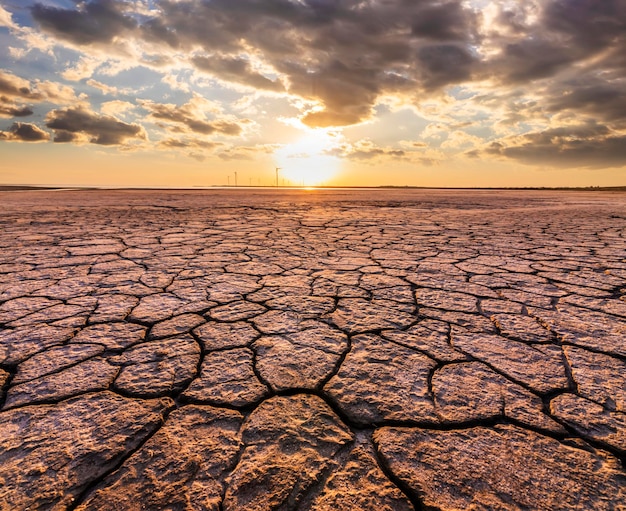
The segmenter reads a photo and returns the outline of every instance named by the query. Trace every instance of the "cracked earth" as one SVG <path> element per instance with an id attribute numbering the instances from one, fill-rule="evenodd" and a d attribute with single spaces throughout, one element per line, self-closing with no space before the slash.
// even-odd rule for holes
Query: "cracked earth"
<path id="1" fill-rule="evenodd" d="M 357 510 L 626 510 L 626 194 L 598 192 L 302 191 L 210 191 L 191 192 L 141 191 L 0 192 L 0 509 L 5 510 Z"/>

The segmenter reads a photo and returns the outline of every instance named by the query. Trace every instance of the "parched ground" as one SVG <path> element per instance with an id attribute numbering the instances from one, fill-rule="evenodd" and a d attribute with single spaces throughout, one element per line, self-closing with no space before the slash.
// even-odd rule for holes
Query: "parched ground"
<path id="1" fill-rule="evenodd" d="M 316 510 L 626 510 L 626 194 L 599 192 L 312 191 L 32 191 L 0 193 L 0 510 Z"/>

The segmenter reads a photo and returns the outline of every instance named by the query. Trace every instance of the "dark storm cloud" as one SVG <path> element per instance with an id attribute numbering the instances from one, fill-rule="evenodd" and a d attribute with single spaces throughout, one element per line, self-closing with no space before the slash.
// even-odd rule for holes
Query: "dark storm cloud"
<path id="1" fill-rule="evenodd" d="M 429 88 L 438 88 L 445 85 L 462 82 L 469 78 L 475 60 L 468 50 L 462 47 L 447 44 L 449 45 L 438 45 L 428 46 L 421 48 L 418 54 L 418 58 L 422 72 L 424 84 Z"/>
<path id="2" fill-rule="evenodd" d="M 133 139 L 145 139 L 145 132 L 139 124 L 128 124 L 112 116 L 102 115 L 82 107 L 74 107 L 64 109 L 54 110 L 47 115 L 46 126 L 55 132 L 54 142 L 65 142 L 78 141 L 85 137 L 91 143 L 102 145 L 118 145 Z"/>
<path id="3" fill-rule="evenodd" d="M 460 3 L 456 2 L 447 2 L 440 4 L 436 4 L 426 7 L 416 15 L 411 25 L 412 34 L 416 36 L 437 41 L 464 41 L 468 39 L 468 35 L 472 33 L 476 34 L 476 27 L 472 18 L 468 18 L 467 13 Z"/>
<path id="4" fill-rule="evenodd" d="M 27 123 L 15 122 L 8 131 L 0 131 L 0 140 L 8 141 L 31 142 L 38 142 L 47 141 L 51 138 L 49 134 L 34 124 Z"/>
<path id="5" fill-rule="evenodd" d="M 494 66 L 494 71 L 500 72 L 507 82 L 517 84 L 530 82 L 534 80 L 552 76 L 558 71 L 572 64 L 576 59 L 576 55 L 570 50 L 540 37 L 505 45 L 502 58 L 498 66 Z"/>
<path id="6" fill-rule="evenodd" d="M 227 81 L 244 84 L 257 89 L 262 89 L 272 91 L 285 91 L 284 85 L 279 81 L 272 81 L 261 74 L 256 72 L 252 69 L 248 60 L 236 57 L 204 57 L 199 56 L 192 58 L 192 62 L 198 69 L 209 72 L 217 77 Z"/>
<path id="7" fill-rule="evenodd" d="M 41 4 L 35 4 L 31 10 L 33 17 L 44 30 L 70 42 L 77 44 L 110 43 L 114 37 L 127 33 L 136 27 L 137 23 L 134 18 L 124 13 L 127 7 L 125 3 L 114 0 L 93 0 L 89 2 L 79 2 L 76 10 L 56 8 Z"/>
<path id="8" fill-rule="evenodd" d="M 180 132 L 189 131 L 205 135 L 220 134 L 230 136 L 236 136 L 242 134 L 243 128 L 239 123 L 225 120 L 207 120 L 201 117 L 197 108 L 192 102 L 179 106 L 168 104 L 161 104 L 148 101 L 141 101 L 140 104 L 150 112 L 150 117 L 158 121 L 164 121 L 176 125 L 169 131 Z"/>
<path id="9" fill-rule="evenodd" d="M 546 110 L 552 112 L 560 112 L 575 111 L 587 114 L 595 119 L 619 124 L 621 128 L 626 128 L 626 88 L 623 83 L 606 83 L 594 77 L 587 80 L 580 79 L 558 84 L 558 90 L 553 90 Z"/>
<path id="10" fill-rule="evenodd" d="M 616 134 L 605 126 L 591 124 L 586 126 L 553 128 L 541 132 L 531 133 L 516 137 L 512 137 L 492 143 L 485 151 L 487 154 L 501 156 L 530 164 L 546 164 L 557 167 L 601 167 L 622 166 L 626 161 L 626 135 Z"/>
<path id="11" fill-rule="evenodd" d="M 585 61 L 595 56 L 601 59 L 601 67 L 606 70 L 618 67 L 624 70 L 623 48 L 626 43 L 626 0 L 555 0 L 539 3 L 542 8 L 537 13 L 537 19 L 533 24 L 523 23 L 513 12 L 501 12 L 500 20 L 515 29 L 515 38 L 503 37 L 501 42 L 503 50 L 500 56 L 486 62 L 487 67 L 493 76 L 499 77 L 503 82 L 526 83 L 539 79 L 551 77 L 574 65 L 588 65 Z"/>
<path id="12" fill-rule="evenodd" d="M 610 46 L 616 42 L 616 38 L 624 39 L 626 27 L 626 2 L 622 0 L 558 0 L 550 2 L 546 5 L 543 23 L 547 30 L 568 36 L 577 47 L 592 51 Z"/>

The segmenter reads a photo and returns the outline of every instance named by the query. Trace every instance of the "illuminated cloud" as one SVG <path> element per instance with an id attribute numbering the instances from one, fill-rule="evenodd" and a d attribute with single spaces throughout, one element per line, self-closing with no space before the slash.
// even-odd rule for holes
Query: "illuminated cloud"
<path id="1" fill-rule="evenodd" d="M 33 114 L 33 110 L 25 105 L 1 104 L 0 102 L 0 117 L 6 118 L 25 117 L 29 116 Z"/>
<path id="2" fill-rule="evenodd" d="M 0 26 L 2 26 L 10 28 L 16 28 L 16 26 L 12 19 L 12 17 L 11 13 L 6 10 L 1 6 L 0 7 Z"/>
<path id="3" fill-rule="evenodd" d="M 364 161 L 382 158 L 390 158 L 397 159 L 407 157 L 407 151 L 400 149 L 395 149 L 376 146 L 371 140 L 361 140 L 353 144 L 342 144 L 332 149 L 326 150 L 325 154 L 332 156 Z"/>
<path id="4" fill-rule="evenodd" d="M 12 125 L 8 131 L 0 131 L 0 141 L 32 142 L 45 142 L 50 139 L 50 135 L 34 124 L 17 122 Z"/>
<path id="5" fill-rule="evenodd" d="M 197 98 L 181 106 L 177 106 L 173 104 L 162 104 L 149 101 L 140 101 L 141 106 L 150 112 L 150 117 L 158 122 L 162 122 L 170 131 L 177 132 L 191 132 L 206 135 L 218 135 L 236 136 L 242 134 L 244 121 L 221 119 L 215 119 L 207 120 L 205 113 L 201 108 L 206 104 Z"/>
<path id="6" fill-rule="evenodd" d="M 51 111 L 46 118 L 46 126 L 55 131 L 54 142 L 80 142 L 87 141 L 94 144 L 105 145 L 120 145 L 134 139 L 145 139 L 145 132 L 142 126 L 124 122 L 112 116 L 99 114 L 81 106 Z"/>
<path id="7" fill-rule="evenodd" d="M 5 70 L 0 70 L 0 101 L 5 102 L 12 100 L 25 100 L 33 102 L 38 102 L 47 101 L 61 103 L 70 103 L 78 100 L 73 89 L 70 87 L 62 84 L 49 81 L 36 80 L 27 80 Z"/>
<path id="8" fill-rule="evenodd" d="M 253 70 L 248 60 L 239 57 L 205 56 L 197 56 L 192 58 L 192 63 L 199 69 L 210 73 L 223 80 L 246 85 L 258 89 L 263 89 L 271 91 L 285 91 L 284 85 L 279 81 L 273 81 L 261 74 Z"/>
<path id="9" fill-rule="evenodd" d="M 506 138 L 490 144 L 484 151 L 487 155 L 494 155 L 517 160 L 527 164 L 538 165 L 549 165 L 567 167 L 598 167 L 620 165 L 626 163 L 626 134 L 615 133 L 606 127 L 599 125 L 563 127 Z M 471 156 L 477 156 L 481 153 L 471 152 Z"/>

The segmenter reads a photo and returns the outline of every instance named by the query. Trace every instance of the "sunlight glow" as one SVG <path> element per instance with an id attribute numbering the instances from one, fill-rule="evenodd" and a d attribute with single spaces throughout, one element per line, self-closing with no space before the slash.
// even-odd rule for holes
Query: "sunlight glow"
<path id="1" fill-rule="evenodd" d="M 295 142 L 286 145 L 276 151 L 275 156 L 276 166 L 280 167 L 279 184 L 289 186 L 316 186 L 323 185 L 336 176 L 340 170 L 341 160 L 332 154 L 332 150 L 338 145 L 337 134 L 329 130 L 319 129 L 308 129 L 306 134 Z"/>

